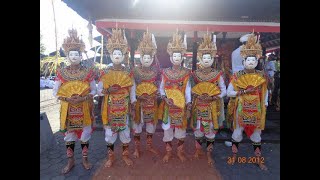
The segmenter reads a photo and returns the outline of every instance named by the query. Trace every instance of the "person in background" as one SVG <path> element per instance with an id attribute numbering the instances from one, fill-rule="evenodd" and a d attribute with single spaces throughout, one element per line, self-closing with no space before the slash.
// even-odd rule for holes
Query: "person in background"
<path id="1" fill-rule="evenodd" d="M 247 44 L 242 46 L 240 51 L 243 58 L 243 62 L 245 69 L 234 74 L 227 89 L 227 96 L 236 98 L 234 106 L 235 111 L 233 121 L 233 125 L 232 144 L 233 159 L 235 160 L 238 152 L 238 146 L 243 138 L 243 131 L 251 139 L 257 161 L 257 163 L 262 170 L 267 170 L 267 168 L 261 160 L 261 133 L 265 128 L 266 109 L 268 105 L 267 79 L 263 71 L 260 71 L 255 69 L 258 63 L 258 60 L 262 53 L 261 46 L 257 40 L 256 36 L 253 33 L 248 39 Z"/>
<path id="2" fill-rule="evenodd" d="M 239 39 L 240 43 L 241 43 L 239 47 L 233 51 L 231 56 L 232 60 L 232 74 L 244 69 L 244 67 L 242 63 L 242 58 L 240 54 L 240 49 L 241 45 L 247 44 L 246 43 L 248 39 L 248 36 L 251 34 L 246 34 L 244 35 Z"/>
<path id="3" fill-rule="evenodd" d="M 280 111 L 280 56 L 278 56 L 276 61 L 275 64 L 276 73 L 274 75 L 274 87 L 273 91 L 272 95 L 273 93 L 273 98 L 271 99 L 272 103 L 276 105 L 276 110 L 279 111 Z"/>
<path id="4" fill-rule="evenodd" d="M 271 100 L 272 98 L 272 94 L 274 87 L 274 75 L 276 71 L 275 64 L 276 56 L 274 54 L 270 54 L 268 58 L 268 61 L 266 65 L 266 70 L 268 77 L 268 88 L 269 96 L 269 100 L 268 100 L 271 106 L 273 104 Z"/>

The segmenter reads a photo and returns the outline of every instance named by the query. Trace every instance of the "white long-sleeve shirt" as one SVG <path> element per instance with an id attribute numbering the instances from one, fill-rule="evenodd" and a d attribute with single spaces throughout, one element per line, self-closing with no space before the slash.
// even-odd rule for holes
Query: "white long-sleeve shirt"
<path id="1" fill-rule="evenodd" d="M 185 91 L 185 96 L 186 104 L 190 102 L 191 102 L 191 85 L 189 81 L 190 80 L 188 80 Z M 164 84 L 164 80 L 163 80 L 164 78 L 162 77 L 162 82 L 161 80 L 159 91 L 161 96 L 165 96 L 166 94 L 165 95 Z"/>
<path id="2" fill-rule="evenodd" d="M 232 60 L 232 73 L 239 72 L 237 71 L 244 70 L 244 67 L 242 63 L 243 60 L 240 54 L 240 47 L 237 48 L 237 49 L 233 51 L 231 56 Z"/>
<path id="3" fill-rule="evenodd" d="M 186 104 L 190 102 L 191 102 L 191 85 L 189 81 L 191 80 L 188 80 L 185 91 L 185 94 Z M 164 80 L 163 76 L 160 84 L 160 86 L 159 91 L 161 96 L 165 96 L 166 94 L 165 95 L 164 84 Z M 163 123 L 162 122 L 162 127 L 164 130 L 168 130 L 170 128 L 171 120 L 170 116 L 168 116 L 168 122 L 167 124 Z"/>
<path id="4" fill-rule="evenodd" d="M 218 95 L 221 99 L 222 98 L 227 95 L 226 88 L 223 77 L 221 75 L 219 79 L 218 85 L 220 89 L 221 93 L 222 94 Z"/>
<path id="5" fill-rule="evenodd" d="M 136 84 L 134 80 L 133 82 L 133 86 L 131 86 L 130 93 L 130 99 L 131 103 L 137 102 L 136 101 Z M 102 94 L 103 88 L 103 82 L 101 81 L 99 81 L 97 90 L 97 94 L 100 96 L 104 96 L 103 92 Z"/>
<path id="6" fill-rule="evenodd" d="M 53 88 L 53 96 L 57 98 L 58 98 L 57 95 L 59 89 L 61 85 L 61 81 L 60 80 L 56 80 Z M 95 80 L 92 80 L 90 83 L 90 94 L 94 96 L 95 94 L 96 96 L 96 84 Z"/>
<path id="7" fill-rule="evenodd" d="M 227 89 L 227 96 L 230 97 L 235 97 L 238 95 L 236 95 L 238 91 L 235 91 L 233 86 L 232 83 L 230 83 Z M 265 105 L 268 106 L 268 91 L 266 91 L 265 100 Z M 239 94 L 238 96 L 240 96 Z"/>

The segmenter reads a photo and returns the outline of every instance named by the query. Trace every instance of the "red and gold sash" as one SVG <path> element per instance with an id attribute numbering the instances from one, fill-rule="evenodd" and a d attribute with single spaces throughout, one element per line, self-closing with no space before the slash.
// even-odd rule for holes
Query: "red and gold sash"
<path id="1" fill-rule="evenodd" d="M 127 115 L 129 111 L 130 91 L 130 87 L 132 86 L 125 86 L 116 92 L 111 94 L 105 94 L 102 104 L 102 111 L 101 109 L 102 115 L 102 121 L 104 125 L 110 125 L 113 132 L 118 132 L 124 130 L 126 127 Z M 113 72 L 113 76 L 117 76 L 117 72 L 121 72 L 118 74 L 121 74 L 126 73 L 131 79 L 133 76 L 132 72 L 126 71 L 116 71 L 110 70 L 106 70 L 101 72 L 102 76 L 100 79 L 104 84 L 104 80 L 108 80 L 104 78 L 106 74 L 107 76 L 109 72 Z M 123 82 L 116 82 L 121 84 Z"/>
<path id="2" fill-rule="evenodd" d="M 185 96 L 185 91 L 187 83 L 189 79 L 190 73 L 187 69 L 183 68 L 177 76 L 168 68 L 163 71 L 163 73 L 164 89 L 176 89 L 180 90 Z M 187 126 L 187 120 L 185 110 L 186 112 L 186 108 L 182 109 L 175 106 L 173 106 L 169 107 L 166 103 L 163 102 L 163 104 L 159 104 L 163 106 L 163 110 L 160 111 L 163 112 L 162 116 L 165 123 L 167 121 L 168 115 L 171 119 L 171 125 L 169 125 L 173 128 L 175 127 L 185 129 Z"/>
<path id="3" fill-rule="evenodd" d="M 267 85 L 266 80 L 262 72 L 258 71 L 255 73 L 246 74 L 244 71 L 239 71 L 233 75 L 231 82 L 235 90 L 235 91 L 244 90 L 250 87 L 254 87 L 258 90 L 249 94 L 245 94 L 240 96 L 235 99 L 234 117 L 234 128 L 236 128 L 236 124 L 235 121 L 238 120 L 240 126 L 244 127 L 247 134 L 249 136 L 252 134 L 255 128 L 258 128 L 262 130 L 265 128 L 265 118 L 266 112 L 265 101 L 265 97 L 267 90 Z"/>
<path id="4" fill-rule="evenodd" d="M 85 101 L 77 104 L 72 104 L 65 101 L 61 101 L 60 116 L 60 131 L 81 131 L 83 126 L 91 125 L 94 118 L 93 113 L 93 102 L 90 102 L 90 99 Z M 57 77 L 62 83 L 61 88 L 64 83 L 68 83 L 72 81 L 81 81 L 87 83 L 87 87 L 94 77 L 92 69 L 88 68 L 81 67 L 79 73 L 75 74 L 70 74 L 69 66 L 65 68 L 57 70 Z M 78 95 L 83 96 L 89 94 L 90 90 L 86 90 L 86 91 Z M 73 94 L 72 92 L 69 93 Z"/>
<path id="5" fill-rule="evenodd" d="M 219 129 L 218 118 L 220 116 L 220 112 L 221 102 L 220 100 L 213 101 L 209 103 L 201 100 L 197 98 L 194 98 L 193 103 L 192 114 L 196 115 L 195 116 L 195 120 L 200 120 L 201 126 L 200 125 L 200 130 L 205 133 L 209 133 L 210 123 L 211 121 L 213 124 L 214 129 Z M 206 82 L 214 84 L 214 86 L 218 88 L 218 83 L 223 72 L 219 71 L 212 71 L 207 75 L 209 76 L 204 76 L 200 74 L 199 70 L 193 72 L 193 77 L 196 84 Z M 191 127 L 194 128 L 194 125 L 193 118 L 191 118 Z M 209 89 L 204 89 L 205 93 Z M 196 87 L 195 85 L 193 88 Z"/>
<path id="6" fill-rule="evenodd" d="M 159 71 L 156 69 L 150 68 L 150 70 L 148 71 L 144 71 L 140 68 L 135 68 L 134 71 L 134 75 L 137 86 L 136 91 L 137 96 L 141 96 L 145 95 L 148 99 L 146 101 L 142 101 L 139 99 L 137 99 L 135 113 L 135 123 L 140 123 L 141 119 L 141 110 L 143 114 L 143 122 L 148 123 L 157 124 L 158 120 L 158 112 L 157 95 L 156 95 L 158 88 L 158 81 Z"/>
<path id="7" fill-rule="evenodd" d="M 108 100 L 108 119 L 110 119 L 110 121 L 109 123 L 113 132 L 118 132 L 124 130 L 126 127 L 127 115 L 129 111 L 129 91 L 126 89 L 128 88 L 123 88 L 121 89 L 115 93 L 109 95 Z"/>

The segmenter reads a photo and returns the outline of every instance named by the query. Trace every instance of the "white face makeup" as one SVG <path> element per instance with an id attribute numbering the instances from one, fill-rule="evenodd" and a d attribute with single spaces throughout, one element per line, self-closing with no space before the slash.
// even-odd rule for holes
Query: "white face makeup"
<path id="1" fill-rule="evenodd" d="M 78 64 L 81 62 L 81 57 L 78 51 L 69 51 L 68 58 L 71 64 L 77 65 Z"/>
<path id="2" fill-rule="evenodd" d="M 257 58 L 255 57 L 247 57 L 247 58 L 243 60 L 243 62 L 245 69 L 253 69 L 257 66 L 258 62 Z"/>
<path id="3" fill-rule="evenodd" d="M 123 62 L 124 58 L 124 56 L 120 50 L 114 50 L 111 56 L 110 56 L 113 63 L 116 64 L 121 64 Z"/>
<path id="4" fill-rule="evenodd" d="M 213 63 L 214 61 L 213 56 L 212 58 L 210 54 L 204 54 L 202 57 L 202 59 L 200 59 L 200 65 L 205 68 L 210 67 Z"/>
<path id="5" fill-rule="evenodd" d="M 153 62 L 153 58 L 151 58 L 151 56 L 146 54 L 145 56 L 144 54 L 142 58 L 140 58 L 142 66 L 145 67 L 150 67 Z"/>
<path id="6" fill-rule="evenodd" d="M 175 65 L 180 65 L 182 61 L 182 57 L 181 53 L 173 53 L 171 57 L 170 58 L 171 63 Z"/>

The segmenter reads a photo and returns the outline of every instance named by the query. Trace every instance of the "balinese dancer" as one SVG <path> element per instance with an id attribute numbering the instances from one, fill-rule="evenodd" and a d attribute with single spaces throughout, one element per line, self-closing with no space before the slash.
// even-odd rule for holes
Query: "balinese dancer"
<path id="1" fill-rule="evenodd" d="M 162 127 L 164 131 L 164 135 L 163 140 L 166 144 L 166 153 L 163 158 L 163 162 L 168 162 L 172 155 L 172 145 L 171 143 L 174 137 L 178 139 L 177 155 L 183 163 L 186 159 L 184 149 L 184 140 L 186 136 L 187 118 L 190 117 L 191 103 L 191 86 L 189 81 L 190 71 L 187 69 L 181 66 L 182 61 L 182 57 L 186 51 L 187 47 L 186 38 L 186 34 L 183 41 L 181 37 L 177 32 L 173 34 L 173 40 L 167 44 L 167 51 L 170 56 L 170 60 L 173 65 L 172 67 L 164 69 L 162 73 L 162 80 L 160 86 L 160 93 L 162 98 L 165 102 L 163 108 L 163 120 Z"/>
<path id="2" fill-rule="evenodd" d="M 69 30 L 69 37 L 65 38 L 62 46 L 71 65 L 58 69 L 57 70 L 57 76 L 53 90 L 54 97 L 58 97 L 61 103 L 60 116 L 60 130 L 65 133 L 64 139 L 66 143 L 68 163 L 62 171 L 63 174 L 68 173 L 73 168 L 75 163 L 74 154 L 75 141 L 79 140 L 80 138 L 82 151 L 82 163 L 85 169 L 90 169 L 91 165 L 88 161 L 88 157 L 89 139 L 91 138 L 92 128 L 92 121 L 94 120 L 93 109 L 93 97 L 96 93 L 96 84 L 94 78 L 93 68 L 81 65 L 82 53 L 85 49 L 85 44 L 77 35 L 77 31 L 74 29 Z"/>
<path id="3" fill-rule="evenodd" d="M 113 64 L 109 66 L 101 72 L 101 75 L 97 91 L 100 96 L 104 96 L 102 104 L 102 121 L 104 125 L 105 133 L 105 141 L 107 142 L 108 158 L 105 164 L 105 167 L 111 167 L 115 160 L 114 153 L 114 144 L 119 134 L 119 136 L 123 149 L 122 158 L 128 166 L 133 164 L 132 160 L 129 157 L 129 142 L 131 141 L 129 123 L 129 114 L 134 108 L 136 100 L 135 87 L 135 83 L 133 78 L 133 74 L 130 69 L 122 64 L 126 54 L 128 53 L 128 44 L 124 33 L 118 28 L 112 30 L 112 36 L 108 39 L 107 48 L 108 51 Z"/>
<path id="4" fill-rule="evenodd" d="M 157 49 L 154 35 L 148 32 L 148 30 L 144 34 L 142 39 L 138 47 L 138 50 L 140 54 L 141 67 L 136 67 L 134 70 L 134 78 L 137 85 L 136 92 L 137 98 L 135 114 L 135 118 L 133 123 L 134 139 L 135 145 L 134 158 L 140 158 L 140 136 L 142 132 L 142 128 L 146 123 L 147 143 L 146 149 L 151 152 L 157 155 L 158 154 L 157 150 L 153 148 L 152 143 L 152 137 L 155 132 L 158 119 L 158 113 L 157 115 L 158 107 L 157 102 L 159 82 L 159 70 L 156 66 L 152 66 Z"/>
<path id="5" fill-rule="evenodd" d="M 211 37 L 209 34 L 205 34 L 203 40 L 198 49 L 197 55 L 200 62 L 201 68 L 193 72 L 193 79 L 195 84 L 192 89 L 193 99 L 192 106 L 193 114 L 191 125 L 194 130 L 196 151 L 194 156 L 197 160 L 201 154 L 202 156 L 202 147 L 203 137 L 205 136 L 207 144 L 206 143 L 207 151 L 208 165 L 212 166 L 214 162 L 212 158 L 212 154 L 215 136 L 219 129 L 219 124 L 218 120 L 221 112 L 221 106 L 223 106 L 223 97 L 226 96 L 226 88 L 223 77 L 222 71 L 216 71 L 211 67 L 214 61 L 214 57 L 217 51 L 216 44 L 211 41 Z"/>
<path id="6" fill-rule="evenodd" d="M 227 94 L 230 97 L 236 97 L 235 102 L 235 108 L 233 125 L 232 144 L 232 149 L 233 155 L 235 158 L 238 151 L 238 146 L 242 139 L 243 130 L 246 134 L 251 139 L 257 161 L 257 163 L 262 170 L 267 170 L 267 168 L 264 164 L 263 158 L 261 158 L 261 131 L 264 130 L 265 126 L 266 108 L 268 104 L 267 78 L 262 71 L 254 70 L 258 63 L 258 60 L 262 53 L 261 45 L 259 43 L 259 39 L 252 33 L 248 38 L 247 43 L 241 47 L 241 55 L 243 58 L 243 64 L 245 69 L 234 74 L 228 87 Z"/>

